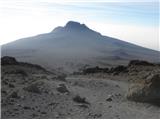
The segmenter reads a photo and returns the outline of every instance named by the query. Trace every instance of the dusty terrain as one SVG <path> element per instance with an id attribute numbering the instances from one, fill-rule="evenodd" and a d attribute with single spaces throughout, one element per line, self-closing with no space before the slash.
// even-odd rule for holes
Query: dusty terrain
<path id="1" fill-rule="evenodd" d="M 82 75 L 68 75 L 65 79 L 65 76 L 60 74 L 54 73 L 49 72 L 42 68 L 32 64 L 21 63 L 13 61 L 2 66 L 2 118 L 109 118 L 160 118 L 160 108 L 158 105 L 154 105 L 150 103 L 143 103 L 131 101 L 127 100 L 126 95 L 130 83 L 126 77 L 126 73 L 127 74 L 132 72 L 124 73 L 119 73 L 114 75 L 114 73 L 109 74 L 105 73 L 90 74 Z M 149 70 L 150 66 L 147 70 L 151 72 L 154 69 Z"/>

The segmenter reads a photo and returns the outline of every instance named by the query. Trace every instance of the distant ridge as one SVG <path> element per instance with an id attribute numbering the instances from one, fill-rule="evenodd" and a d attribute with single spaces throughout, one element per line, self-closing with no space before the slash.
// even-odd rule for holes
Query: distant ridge
<path id="1" fill-rule="evenodd" d="M 48 68 L 53 69 L 57 68 L 64 69 L 67 71 L 73 71 L 77 70 L 86 65 L 95 66 L 97 65 L 102 66 L 113 66 L 121 64 L 128 64 L 129 61 L 134 59 L 145 60 L 153 62 L 158 62 L 160 61 L 159 57 L 160 53 L 157 51 L 138 46 L 127 42 L 106 36 L 104 36 L 97 32 L 89 28 L 84 24 L 78 22 L 72 21 L 68 21 L 65 26 L 61 26 L 57 27 L 49 33 L 39 35 L 32 37 L 20 39 L 10 43 L 2 46 L 2 56 L 11 56 L 15 57 L 21 61 L 36 63 Z"/>

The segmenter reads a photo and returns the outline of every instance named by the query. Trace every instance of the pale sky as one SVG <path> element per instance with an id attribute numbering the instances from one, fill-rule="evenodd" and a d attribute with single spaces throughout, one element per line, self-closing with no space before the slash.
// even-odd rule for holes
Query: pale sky
<path id="1" fill-rule="evenodd" d="M 104 35 L 116 38 L 136 44 L 142 46 L 157 50 L 160 50 L 159 45 L 159 5 L 158 0 L 0 0 L 0 45 L 22 38 L 36 35 L 38 34 L 47 33 L 51 31 L 58 26 L 64 26 L 69 20 L 75 21 L 86 24 L 90 28 Z"/>

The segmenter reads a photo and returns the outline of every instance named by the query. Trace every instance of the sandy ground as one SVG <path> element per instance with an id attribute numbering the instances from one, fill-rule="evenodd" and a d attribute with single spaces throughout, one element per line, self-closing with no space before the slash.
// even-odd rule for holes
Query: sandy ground
<path id="1" fill-rule="evenodd" d="M 18 98 L 9 98 L 8 101 L 10 102 L 4 102 L 2 105 L 2 118 L 105 118 L 145 118 L 160 118 L 160 107 L 145 103 L 137 103 L 129 101 L 124 97 L 128 88 L 128 83 L 123 81 L 118 81 L 106 79 L 101 79 L 84 76 L 71 76 L 66 78 L 66 81 L 62 81 L 54 79 L 48 75 L 48 77 L 42 80 L 39 79 L 37 82 L 40 86 L 41 90 L 40 94 L 26 91 L 24 90 L 24 86 L 17 87 L 11 91 L 17 90 L 20 97 Z M 78 94 L 81 98 L 85 98 L 88 103 L 78 102 L 74 101 L 73 99 Z M 58 91 L 57 88 L 62 84 L 66 86 L 66 92 Z"/>

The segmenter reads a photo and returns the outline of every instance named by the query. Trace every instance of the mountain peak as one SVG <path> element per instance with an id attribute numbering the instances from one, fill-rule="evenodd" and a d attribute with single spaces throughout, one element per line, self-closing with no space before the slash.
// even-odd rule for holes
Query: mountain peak
<path id="1" fill-rule="evenodd" d="M 82 24 L 78 22 L 73 21 L 69 21 L 69 23 L 68 21 L 64 27 L 62 27 L 60 26 L 55 28 L 55 29 L 52 30 L 52 32 L 57 32 L 65 30 L 70 31 L 74 30 L 75 31 L 79 30 L 78 31 L 80 30 L 81 31 L 91 30 L 84 24 Z"/>
<path id="2" fill-rule="evenodd" d="M 82 29 L 89 28 L 84 24 L 82 24 L 78 22 L 73 21 L 69 21 L 65 26 L 65 28 L 67 28 L 71 29 L 69 28 L 74 29 Z"/>

